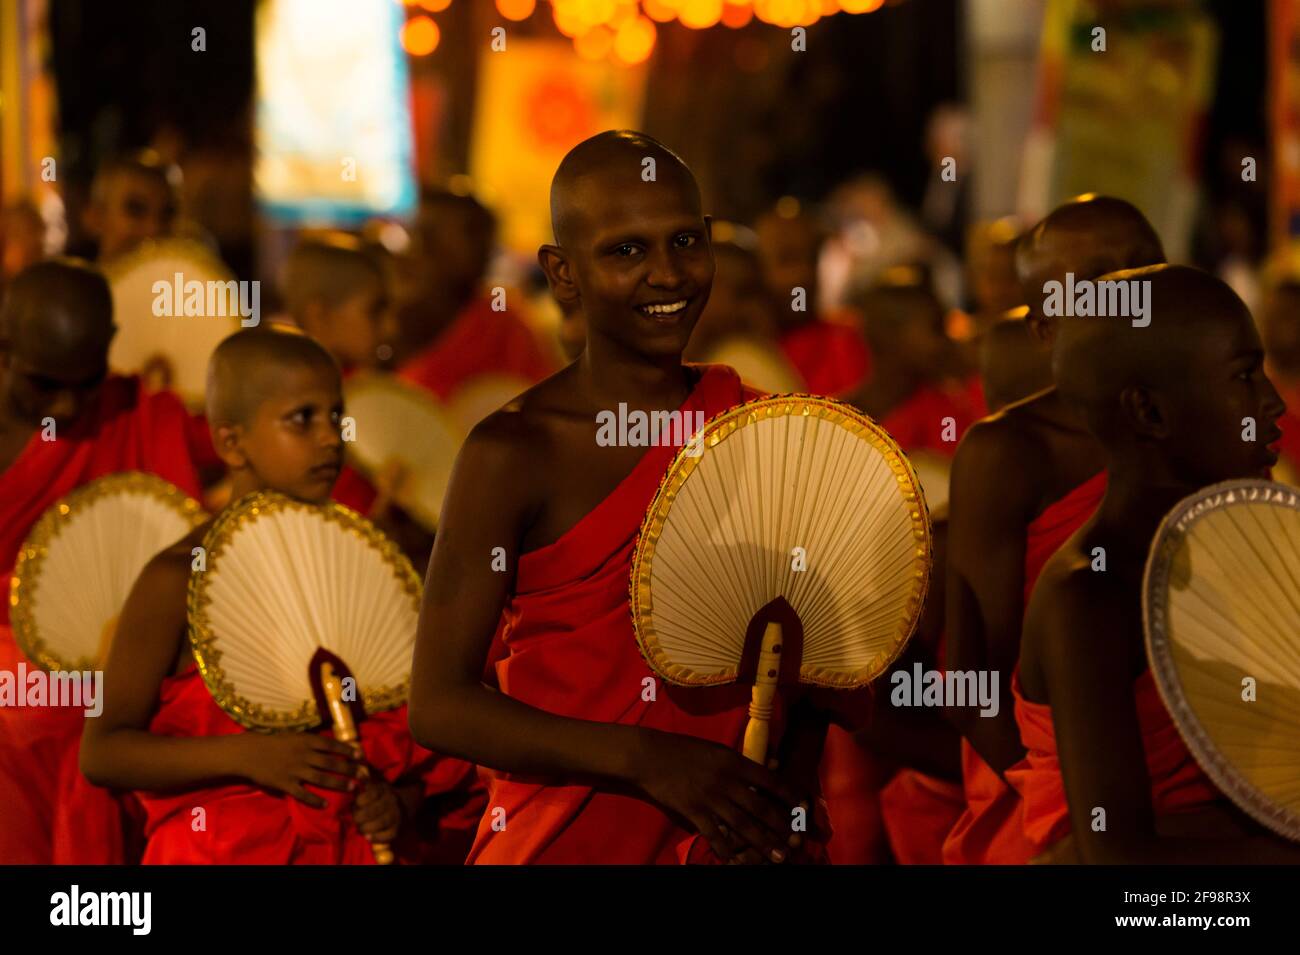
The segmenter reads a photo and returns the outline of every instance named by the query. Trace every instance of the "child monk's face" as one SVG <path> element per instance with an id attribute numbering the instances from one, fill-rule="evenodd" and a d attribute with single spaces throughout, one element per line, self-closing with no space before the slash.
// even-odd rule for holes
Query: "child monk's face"
<path id="1" fill-rule="evenodd" d="M 388 297 L 377 282 L 332 307 L 322 306 L 320 328 L 307 330 L 322 342 L 344 368 L 371 368 L 378 365 L 380 347 L 393 341 L 396 336 L 396 317 Z"/>
<path id="2" fill-rule="evenodd" d="M 1201 486 L 1225 480 L 1250 477 L 1266 477 L 1277 462 L 1281 433 L 1277 422 L 1286 408 L 1263 368 L 1263 348 L 1249 313 L 1242 307 L 1234 312 L 1189 328 L 1185 369 L 1180 369 L 1177 380 L 1164 390 L 1170 420 L 1167 447 L 1176 473 Z"/>
<path id="3" fill-rule="evenodd" d="M 590 335 L 602 335 L 643 356 L 681 355 L 708 299 L 715 267 L 706 221 L 688 184 L 679 179 L 679 173 L 661 162 L 659 182 L 636 182 L 615 189 L 607 178 L 583 192 L 585 222 L 565 248 L 578 288 Z"/>
<path id="4" fill-rule="evenodd" d="M 175 210 L 171 193 L 167 185 L 155 177 L 131 171 L 122 171 L 109 179 L 103 199 L 92 211 L 92 229 L 98 236 L 100 261 L 105 261 L 127 253 L 146 240 L 159 238 L 170 233 Z"/>
<path id="5" fill-rule="evenodd" d="M 341 383 L 335 370 L 321 366 L 288 365 L 279 373 L 277 387 L 258 406 L 247 423 L 236 427 L 230 445 L 220 448 L 224 460 L 234 468 L 245 467 L 255 478 L 258 487 L 280 492 L 307 502 L 322 503 L 328 500 L 342 467 L 343 453 L 340 425 L 342 414 Z"/>

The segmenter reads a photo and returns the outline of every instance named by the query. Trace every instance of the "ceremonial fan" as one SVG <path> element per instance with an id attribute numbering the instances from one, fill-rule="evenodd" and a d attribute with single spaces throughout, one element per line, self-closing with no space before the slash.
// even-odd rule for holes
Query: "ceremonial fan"
<path id="1" fill-rule="evenodd" d="M 352 377 L 345 385 L 346 415 L 355 421 L 355 432 L 348 444 L 349 456 L 358 469 L 373 479 L 386 473 L 398 482 L 392 492 L 395 501 L 426 530 L 434 530 L 455 458 L 465 433 L 429 393 L 392 376 L 376 374 Z"/>
<path id="2" fill-rule="evenodd" d="M 241 327 L 239 285 L 226 268 L 205 246 L 191 240 L 169 239 L 147 243 L 106 267 L 105 272 L 111 287 L 116 333 L 110 346 L 109 364 L 116 372 L 150 374 L 160 371 L 158 384 L 171 387 L 193 408 L 203 405 L 208 360 L 218 343 Z"/>
<path id="3" fill-rule="evenodd" d="M 1249 815 L 1287 838 L 1300 841 L 1300 490 L 1263 480 L 1239 480 L 1211 486 L 1181 501 L 1164 519 L 1151 548 L 1144 576 L 1143 605 L 1147 652 L 1158 689 L 1188 747 L 1215 784 Z"/>
<path id="4" fill-rule="evenodd" d="M 193 653 L 207 687 L 217 704 L 245 728 L 264 731 L 306 729 L 332 724 L 337 739 L 359 746 L 355 723 L 369 714 L 396 708 L 406 701 L 421 591 L 419 578 L 401 551 L 367 520 L 334 502 L 313 506 L 273 492 L 257 492 L 232 505 L 216 522 L 205 539 L 206 571 L 192 575 L 189 592 L 189 623 Z M 392 858 L 385 846 L 373 846 L 380 864 Z"/>
<path id="5" fill-rule="evenodd" d="M 484 374 L 466 380 L 448 399 L 444 408 L 465 435 L 481 421 L 530 387 L 533 383 L 521 377 L 503 374 Z"/>
<path id="6" fill-rule="evenodd" d="M 199 504 L 166 480 L 141 472 L 119 472 L 88 482 L 48 508 L 35 524 L 19 551 L 11 582 L 11 620 L 16 641 L 27 657 L 48 671 L 76 671 L 103 667 L 119 615 L 137 577 L 151 558 L 179 540 L 206 517 Z"/>
<path id="7" fill-rule="evenodd" d="M 916 628 L 928 582 L 931 555 L 928 513 L 916 476 L 895 443 L 876 424 L 847 405 L 826 398 L 796 395 L 751 400 L 713 419 L 705 428 L 702 448 L 685 446 L 669 469 L 645 517 L 635 549 L 630 585 L 633 622 L 640 649 L 650 666 L 667 681 L 688 687 L 742 681 L 755 683 L 743 752 L 754 761 L 765 762 L 769 720 L 777 685 L 797 682 L 845 689 L 863 686 L 888 669 Z"/>

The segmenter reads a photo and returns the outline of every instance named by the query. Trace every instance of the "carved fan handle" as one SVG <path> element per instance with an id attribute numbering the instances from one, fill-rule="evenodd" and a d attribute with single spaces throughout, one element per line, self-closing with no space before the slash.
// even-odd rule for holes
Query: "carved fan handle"
<path id="1" fill-rule="evenodd" d="M 342 700 L 342 684 L 330 663 L 324 663 L 321 669 L 321 682 L 330 711 L 335 738 L 342 742 L 348 743 L 359 758 L 364 758 L 364 752 L 359 740 L 359 736 L 349 708 Z M 380 865 L 393 864 L 394 856 L 388 843 L 371 842 L 376 863 Z M 370 777 L 370 769 L 363 761 L 359 778 L 362 782 Z"/>
<path id="2" fill-rule="evenodd" d="M 766 765 L 770 728 L 770 724 L 780 671 L 782 632 L 780 624 L 771 622 L 766 625 L 761 644 L 754 687 L 752 691 L 748 722 L 744 736 L 743 753 L 745 757 L 762 765 Z"/>

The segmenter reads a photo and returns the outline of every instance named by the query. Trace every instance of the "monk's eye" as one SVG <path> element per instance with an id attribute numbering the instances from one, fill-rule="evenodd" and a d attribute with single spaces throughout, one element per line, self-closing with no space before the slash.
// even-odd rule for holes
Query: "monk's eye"
<path id="1" fill-rule="evenodd" d="M 636 253 L 636 246 L 629 243 L 626 243 L 618 246 L 614 249 L 615 254 L 621 257 L 628 257 Z"/>
<path id="2" fill-rule="evenodd" d="M 697 236 L 690 234 L 683 234 L 676 237 L 675 244 L 680 248 L 689 248 L 695 245 L 697 241 Z"/>

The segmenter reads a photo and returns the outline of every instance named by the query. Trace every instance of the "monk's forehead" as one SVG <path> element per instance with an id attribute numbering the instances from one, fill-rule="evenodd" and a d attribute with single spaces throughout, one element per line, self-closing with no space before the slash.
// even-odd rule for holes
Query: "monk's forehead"
<path id="1" fill-rule="evenodd" d="M 692 219 L 703 220 L 699 190 L 692 176 L 674 162 L 661 161 L 652 180 L 643 179 L 639 162 L 606 164 L 583 172 L 562 185 L 557 192 L 557 228 L 577 238 L 632 231 L 655 222 Z"/>

